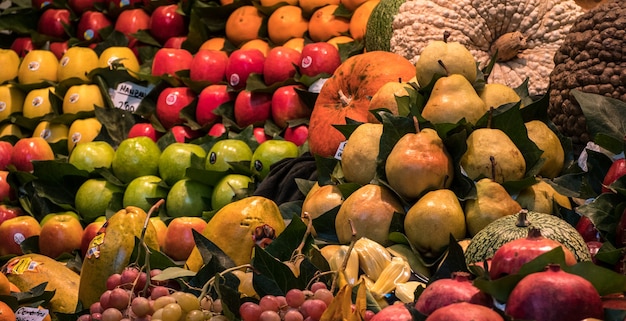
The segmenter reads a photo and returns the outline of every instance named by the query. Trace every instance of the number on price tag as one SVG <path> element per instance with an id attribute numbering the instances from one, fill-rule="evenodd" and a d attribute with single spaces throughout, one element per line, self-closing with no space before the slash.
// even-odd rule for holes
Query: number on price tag
<path id="1" fill-rule="evenodd" d="M 110 95 L 115 107 L 123 110 L 131 112 L 135 112 L 143 99 L 152 89 L 153 85 L 147 86 L 149 87 L 139 85 L 131 82 L 123 82 L 118 84 L 116 88 L 110 90 Z"/>

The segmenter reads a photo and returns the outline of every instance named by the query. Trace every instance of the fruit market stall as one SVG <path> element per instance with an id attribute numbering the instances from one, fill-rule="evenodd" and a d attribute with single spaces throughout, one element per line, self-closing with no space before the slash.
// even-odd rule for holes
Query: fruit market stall
<path id="1" fill-rule="evenodd" d="M 623 4 L 619 1 L 530 1 L 469 3 L 434 0 L 198 0 L 194 1 L 146 0 L 6 0 L 0 4 L 0 272 L 0 320 L 173 320 L 312 321 L 359 320 L 626 320 L 626 159 L 626 114 Z"/>

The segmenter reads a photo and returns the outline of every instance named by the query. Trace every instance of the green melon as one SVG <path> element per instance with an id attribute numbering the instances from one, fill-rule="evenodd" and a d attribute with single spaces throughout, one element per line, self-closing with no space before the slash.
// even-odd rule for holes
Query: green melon
<path id="1" fill-rule="evenodd" d="M 390 42 L 393 32 L 392 24 L 395 15 L 398 11 L 399 7 L 407 0 L 380 0 L 373 10 L 368 20 L 366 31 L 364 38 L 365 48 L 368 51 L 374 51 L 379 50 L 386 51 L 390 51 Z"/>
<path id="2" fill-rule="evenodd" d="M 465 252 L 465 257 L 468 264 L 478 263 L 492 257 L 496 250 L 504 244 L 515 239 L 526 237 L 530 226 L 540 228 L 542 236 L 559 242 L 572 251 L 578 261 L 590 261 L 591 258 L 589 250 L 583 238 L 574 227 L 564 220 L 554 215 L 529 211 L 523 211 L 516 214 L 503 217 L 489 224 L 475 235 L 472 239 Z M 524 216 L 520 217 L 521 214 L 526 216 L 524 221 Z"/>

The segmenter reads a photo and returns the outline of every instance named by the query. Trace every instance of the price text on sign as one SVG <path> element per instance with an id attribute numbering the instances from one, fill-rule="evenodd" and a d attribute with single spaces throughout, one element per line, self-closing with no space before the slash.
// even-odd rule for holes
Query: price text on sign
<path id="1" fill-rule="evenodd" d="M 114 89 L 110 89 L 109 94 L 115 107 L 116 108 L 131 112 L 136 111 L 139 105 L 145 96 L 147 96 L 152 89 L 152 86 L 147 87 L 143 86 L 130 82 L 122 82 Z"/>

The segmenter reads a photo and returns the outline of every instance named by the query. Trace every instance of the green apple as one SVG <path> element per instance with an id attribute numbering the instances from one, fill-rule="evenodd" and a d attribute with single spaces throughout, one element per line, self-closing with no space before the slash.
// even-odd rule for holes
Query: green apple
<path id="1" fill-rule="evenodd" d="M 161 150 L 155 141 L 145 136 L 137 136 L 139 137 L 128 138 L 122 141 L 119 145 L 116 151 L 111 164 L 114 175 L 124 183 L 128 183 L 137 177 L 151 175 L 158 175 L 158 161 L 161 154 Z"/>
<path id="2" fill-rule="evenodd" d="M 236 173 L 242 174 L 235 170 L 230 163 L 250 161 L 253 153 L 248 144 L 241 140 L 235 139 L 222 139 L 224 140 L 217 141 L 211 148 L 207 154 L 205 165 L 205 169 L 218 172 L 225 172 L 232 170 Z"/>
<path id="3" fill-rule="evenodd" d="M 114 184 L 102 178 L 93 178 L 87 180 L 80 186 L 75 195 L 75 208 L 86 224 L 106 216 L 107 210 L 117 211 L 123 207 L 121 201 L 124 188 Z"/>
<path id="4" fill-rule="evenodd" d="M 261 143 L 253 153 L 250 166 L 252 171 L 262 180 L 268 175 L 271 166 L 282 159 L 298 157 L 299 153 L 298 146 L 291 141 L 272 139 Z"/>
<path id="5" fill-rule="evenodd" d="M 70 155 L 68 161 L 77 168 L 91 172 L 96 168 L 110 168 L 115 152 L 114 148 L 108 143 L 104 141 L 91 141 L 89 142 L 84 142 L 75 146 Z"/>
<path id="6" fill-rule="evenodd" d="M 203 163 L 206 157 L 207 153 L 200 145 L 189 143 L 180 143 L 176 142 L 169 145 L 163 150 L 159 158 L 158 164 L 159 174 L 162 179 L 170 186 L 174 185 L 178 181 L 185 178 L 187 168 L 190 168 L 195 163 L 194 158 L 198 160 L 198 163 L 202 162 Z"/>
<path id="7" fill-rule="evenodd" d="M 152 206 L 159 200 L 167 197 L 168 190 L 162 186 L 162 179 L 155 175 L 144 175 L 134 179 L 128 184 L 124 193 L 122 202 L 124 208 L 128 206 L 135 206 L 140 208 L 147 212 L 149 211 Z"/>
<path id="8" fill-rule="evenodd" d="M 176 182 L 171 188 L 167 195 L 166 201 L 165 203 L 168 216 L 175 217 L 180 217 L 187 216 L 198 217 L 202 216 L 203 211 L 209 211 L 211 208 L 211 201 L 212 187 L 209 186 L 200 182 L 189 179 L 183 179 Z"/>
<path id="9" fill-rule="evenodd" d="M 214 187 L 211 199 L 211 205 L 213 210 L 218 210 L 224 206 L 232 202 L 236 196 L 243 192 L 244 189 L 248 188 L 248 185 L 253 182 L 252 178 L 248 176 L 240 174 L 228 174 L 221 179 Z"/>

